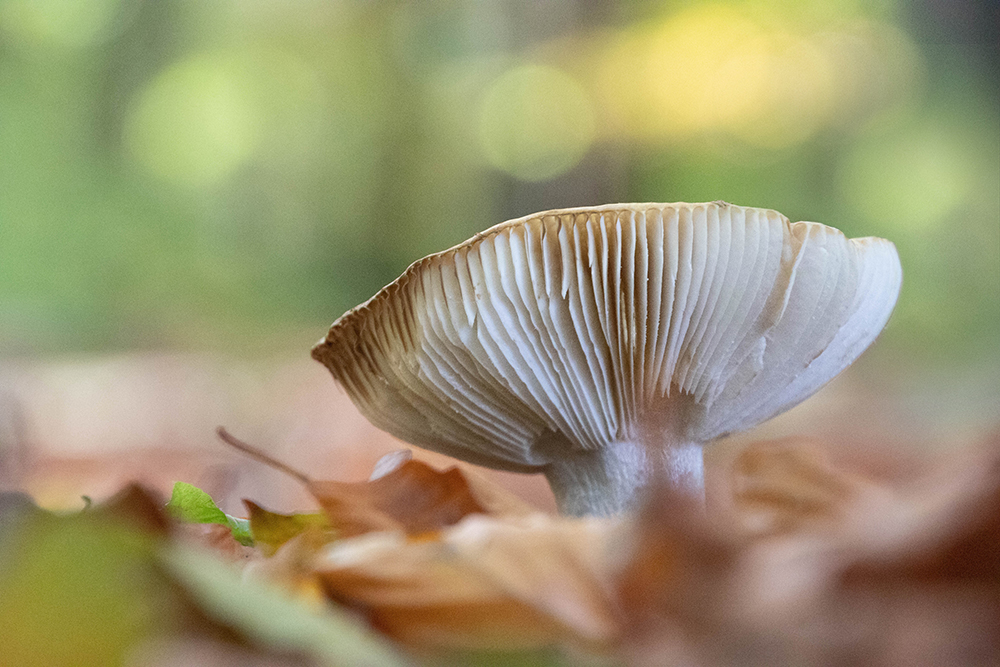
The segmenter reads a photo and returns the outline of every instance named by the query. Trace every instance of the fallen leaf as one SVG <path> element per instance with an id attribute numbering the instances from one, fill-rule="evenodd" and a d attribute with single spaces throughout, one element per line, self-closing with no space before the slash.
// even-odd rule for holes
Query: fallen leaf
<path id="1" fill-rule="evenodd" d="M 488 478 L 475 468 L 466 464 L 461 463 L 457 466 L 464 476 L 472 494 L 489 515 L 513 517 L 518 516 L 526 516 L 537 513 L 538 509 L 522 500 L 507 489 Z"/>
<path id="2" fill-rule="evenodd" d="M 269 511 L 249 500 L 243 499 L 248 511 L 249 526 L 255 543 L 265 556 L 271 556 L 286 542 L 308 530 L 316 530 L 325 535 L 325 542 L 333 537 L 328 517 L 322 513 L 306 513 L 282 514 Z"/>
<path id="3" fill-rule="evenodd" d="M 828 527 L 842 520 L 852 504 L 875 488 L 874 483 L 859 476 L 833 467 L 823 449 L 814 443 L 797 438 L 751 443 L 735 458 L 730 471 L 730 493 L 728 510 L 738 523 L 739 529 L 749 535 L 765 535 Z"/>
<path id="4" fill-rule="evenodd" d="M 410 664 L 383 638 L 373 633 L 343 609 L 303 605 L 259 581 L 245 581 L 238 571 L 208 551 L 183 543 L 181 531 L 158 529 L 156 518 L 167 519 L 156 497 L 139 486 L 129 486 L 105 502 L 65 516 L 38 509 L 23 495 L 0 494 L 0 664 L 24 666 L 132 665 L 177 664 L 203 657 L 210 664 L 229 664 L 216 656 L 240 657 L 239 664 L 326 665 L 333 667 L 402 667 Z M 234 545 L 229 528 L 216 524 L 186 524 L 219 531 Z"/>
<path id="5" fill-rule="evenodd" d="M 183 545 L 174 545 L 162 552 L 162 563 L 212 620 L 237 630 L 243 635 L 274 650 L 309 656 L 311 664 L 339 667 L 401 667 L 411 663 L 404 659 L 383 639 L 374 634 L 341 609 L 329 608 L 319 610 L 302 605 L 279 589 L 259 582 L 242 581 L 237 572 L 223 563 Z"/>
<path id="6" fill-rule="evenodd" d="M 248 520 L 231 516 L 223 512 L 215 503 L 209 494 L 188 483 L 175 482 L 170 500 L 166 506 L 167 511 L 175 518 L 183 522 L 206 524 L 216 524 L 226 526 L 232 533 L 234 539 L 244 546 L 253 546 L 253 540 Z"/>
<path id="7" fill-rule="evenodd" d="M 244 545 L 235 539 L 231 530 L 227 525 L 211 523 L 181 523 L 175 527 L 175 533 L 180 540 L 190 544 L 196 545 L 210 551 L 228 562 L 240 565 L 245 565 L 263 558 L 263 554 L 257 548 Z"/>
<path id="8" fill-rule="evenodd" d="M 845 540 L 849 555 L 834 573 L 827 601 L 829 615 L 853 630 L 871 657 L 886 664 L 913 665 L 1000 665 L 1000 450 L 993 449 L 968 457 L 958 466 L 947 466 L 902 491 L 898 506 L 882 515 L 888 525 L 881 531 L 869 521 Z"/>
<path id="9" fill-rule="evenodd" d="M 399 530 L 413 536 L 430 533 L 454 524 L 470 514 L 509 513 L 526 513 L 527 507 L 479 478 L 473 477 L 456 466 L 440 471 L 423 462 L 394 454 L 387 455 L 393 458 L 388 465 L 376 464 L 376 472 L 380 475 L 369 481 L 356 483 L 329 481 L 312 481 L 307 486 L 323 509 L 340 537 L 350 537 L 373 531 L 388 531 Z"/>
<path id="10" fill-rule="evenodd" d="M 172 527 L 171 523 L 164 512 L 162 499 L 157 494 L 143 486 L 135 483 L 129 483 L 125 487 L 98 506 L 85 510 L 87 511 L 113 518 L 133 527 L 156 534 L 168 535 Z"/>
<path id="11" fill-rule="evenodd" d="M 705 664 L 697 660 L 699 647 L 712 641 L 712 637 L 726 630 L 726 611 L 733 573 L 739 558 L 740 543 L 721 534 L 707 521 L 700 507 L 689 498 L 660 486 L 651 489 L 631 526 L 629 540 L 623 547 L 629 552 L 622 557 L 623 566 L 615 575 L 615 597 L 624 614 L 622 648 L 631 664 L 648 666 L 672 664 L 696 665 Z M 720 641 L 724 641 L 727 635 L 719 634 Z"/>
<path id="12" fill-rule="evenodd" d="M 611 596 L 608 550 L 621 523 L 611 519 L 573 519 L 537 514 L 525 517 L 468 516 L 456 525 L 442 530 L 437 541 L 408 541 L 401 532 L 377 532 L 335 542 L 324 548 L 315 560 L 315 570 L 330 598 L 364 612 L 375 627 L 407 643 L 426 647 L 511 649 L 569 643 L 593 647 L 609 645 L 617 633 L 616 609 Z"/>
<path id="13" fill-rule="evenodd" d="M 413 450 L 405 449 L 390 452 L 382 456 L 373 467 L 372 472 L 369 477 L 369 481 L 373 481 L 382 477 L 394 471 L 413 458 Z"/>
<path id="14" fill-rule="evenodd" d="M 318 609 L 324 606 L 326 602 L 319 580 L 312 568 L 313 559 L 320 548 L 329 541 L 329 537 L 321 531 L 310 529 L 290 539 L 278 548 L 272 556 L 250 560 L 242 572 L 246 578 L 258 580 L 279 586 L 298 600 L 311 608 Z"/>
<path id="15" fill-rule="evenodd" d="M 884 485 L 832 467 L 813 449 L 771 444 L 748 447 L 748 458 L 735 468 L 733 509 L 767 519 L 749 523 L 706 520 L 682 500 L 664 492 L 653 494 L 638 517 L 630 556 L 616 583 L 626 631 L 619 654 L 631 665 L 772 665 L 777 664 L 990 665 L 1000 660 L 1000 452 L 994 450 L 908 484 Z"/>
<path id="16" fill-rule="evenodd" d="M 122 664 L 126 653 L 149 636 L 175 633 L 181 631 L 184 605 L 154 564 L 154 554 L 163 541 L 144 529 L 137 530 L 126 522 L 91 511 L 62 516 L 38 510 L 22 516 L 3 539 L 0 572 L 0 664 L 51 666 Z"/>

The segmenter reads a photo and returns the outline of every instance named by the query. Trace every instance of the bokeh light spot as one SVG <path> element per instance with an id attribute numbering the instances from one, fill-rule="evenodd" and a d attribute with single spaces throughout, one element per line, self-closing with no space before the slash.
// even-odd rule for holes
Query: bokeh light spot
<path id="1" fill-rule="evenodd" d="M 732 123 L 735 134 L 750 143 L 768 148 L 782 148 L 801 143 L 810 137 L 830 115 L 834 104 L 834 66 L 826 53 L 807 41 L 776 35 L 771 38 L 764 68 L 766 72 L 757 106 L 742 118 L 733 119 Z"/>
<path id="2" fill-rule="evenodd" d="M 662 123 L 662 129 L 669 134 L 682 135 L 728 125 L 745 118 L 759 105 L 767 81 L 769 58 L 767 37 L 756 24 L 731 8 L 718 5 L 706 5 L 682 12 L 672 17 L 650 36 L 643 71 L 645 75 L 644 87 L 649 90 L 652 103 L 647 112 Z"/>
<path id="3" fill-rule="evenodd" d="M 777 25 L 763 26 L 734 8 L 720 5 L 706 5 L 676 14 L 651 36 L 644 69 L 646 86 L 655 102 L 649 109 L 667 135 L 681 136 L 723 130 L 759 146 L 778 148 L 799 143 L 810 136 L 832 107 L 832 66 L 824 53 L 803 38 Z"/>
<path id="4" fill-rule="evenodd" d="M 198 55 L 180 62 L 168 68 L 150 83 L 130 110 L 125 131 L 128 146 L 137 159 L 152 172 L 168 181 L 187 186 L 210 186 L 220 181 L 250 157 L 259 143 L 262 122 L 260 111 L 255 107 L 245 73 L 224 56 Z"/>
<path id="5" fill-rule="evenodd" d="M 594 89 L 600 97 L 601 107 L 618 133 L 634 134 L 644 139 L 682 141 L 702 137 L 730 136 L 756 148 L 783 149 L 801 145 L 827 126 L 854 125 L 909 98 L 918 67 L 910 40 L 888 26 L 857 21 L 838 27 L 839 32 L 819 32 L 797 23 L 792 13 L 755 14 L 742 5 L 702 4 L 671 13 L 640 31 L 624 31 L 607 43 L 594 71 Z"/>
<path id="6" fill-rule="evenodd" d="M 840 168 L 841 186 L 845 198 L 871 220 L 895 229 L 901 233 L 914 233 L 931 229 L 944 222 L 949 214 L 969 195 L 970 184 L 974 181 L 971 167 L 960 146 L 944 131 L 939 128 L 908 132 L 861 144 L 849 155 Z"/>
<path id="7" fill-rule="evenodd" d="M 522 180 L 539 181 L 550 179 L 566 172 L 578 163 L 590 146 L 594 136 L 595 122 L 590 98 L 582 86 L 566 73 L 551 67 L 535 65 L 523 65 L 510 70 L 498 78 L 487 91 L 480 110 L 480 141 L 486 158 L 490 164 Z"/>

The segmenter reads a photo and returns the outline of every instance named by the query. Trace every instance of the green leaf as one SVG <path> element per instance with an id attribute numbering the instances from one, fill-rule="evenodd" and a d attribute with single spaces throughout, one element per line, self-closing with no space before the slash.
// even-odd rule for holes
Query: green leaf
<path id="1" fill-rule="evenodd" d="M 109 517 L 91 513 L 56 516 L 37 510 L 22 516 L 0 556 L 0 664 L 66 667 L 73 665 L 121 665 L 129 662 L 128 655 L 147 638 L 181 632 L 184 628 L 179 619 L 181 601 L 152 558 L 159 544 L 153 535 L 132 529 Z"/>
<path id="2" fill-rule="evenodd" d="M 209 523 L 223 525 L 229 527 L 234 538 L 241 544 L 252 547 L 254 543 L 249 521 L 245 519 L 234 517 L 223 512 L 206 492 L 190 484 L 182 482 L 175 482 L 170 500 L 166 506 L 167 511 L 173 516 L 179 520 L 191 523 Z"/>
<path id="3" fill-rule="evenodd" d="M 226 515 L 230 529 L 234 538 L 241 544 L 245 546 L 254 546 L 254 540 L 248 520 L 234 517 Z"/>
<path id="4" fill-rule="evenodd" d="M 215 523 L 227 525 L 226 514 L 218 507 L 207 493 L 190 484 L 182 482 L 175 482 L 170 500 L 166 506 L 168 511 L 176 518 L 183 521 L 195 523 Z"/>
<path id="5" fill-rule="evenodd" d="M 332 605 L 318 609 L 312 608 L 290 597 L 280 589 L 259 581 L 246 581 L 232 567 L 198 550 L 175 544 L 164 549 L 161 555 L 167 569 L 193 598 L 208 617 L 258 642 L 281 652 L 308 656 L 313 664 L 329 667 L 406 667 L 410 664 L 386 641 L 345 610 Z"/>

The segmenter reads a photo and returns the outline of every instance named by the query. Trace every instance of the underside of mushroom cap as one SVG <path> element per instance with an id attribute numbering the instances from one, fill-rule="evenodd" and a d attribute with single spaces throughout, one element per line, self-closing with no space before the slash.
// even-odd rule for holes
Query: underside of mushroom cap
<path id="1" fill-rule="evenodd" d="M 624 204 L 546 212 L 502 223 L 455 247 L 416 262 L 396 281 L 336 321 L 313 351 L 373 424 L 411 443 L 486 466 L 526 472 L 540 470 L 571 450 L 596 450 L 653 429 L 676 441 L 703 443 L 730 432 L 746 429 L 801 402 L 851 363 L 878 336 L 893 308 L 902 282 L 896 247 L 881 238 L 848 239 L 834 228 L 811 222 L 793 223 L 775 211 L 719 203 Z"/>

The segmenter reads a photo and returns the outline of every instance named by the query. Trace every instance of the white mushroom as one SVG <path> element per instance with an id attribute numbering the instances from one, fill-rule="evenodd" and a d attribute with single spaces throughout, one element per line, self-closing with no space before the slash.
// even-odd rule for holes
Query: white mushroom
<path id="1" fill-rule="evenodd" d="M 700 496 L 703 492 L 702 446 L 721 436 L 749 428 L 801 402 L 854 361 L 884 328 L 901 286 L 901 270 L 894 244 L 879 238 L 848 239 L 838 230 L 813 222 L 792 223 L 775 211 L 718 203 L 623 204 L 545 212 L 502 223 L 449 250 L 419 260 L 373 298 L 340 317 L 313 350 L 372 423 L 408 442 L 491 468 L 546 474 L 562 512 L 575 515 L 615 513 L 627 509 L 654 473 Z"/>

